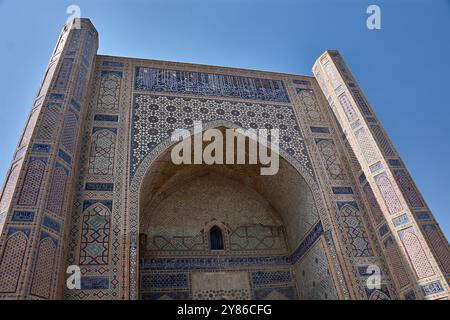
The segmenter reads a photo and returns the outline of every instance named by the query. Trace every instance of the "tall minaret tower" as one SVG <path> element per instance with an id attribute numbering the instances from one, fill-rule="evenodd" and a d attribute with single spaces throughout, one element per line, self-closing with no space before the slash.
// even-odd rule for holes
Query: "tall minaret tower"
<path id="1" fill-rule="evenodd" d="M 406 299 L 437 299 L 448 298 L 449 294 L 448 281 L 450 277 L 450 250 L 449 245 L 428 207 L 417 189 L 399 156 L 342 58 L 337 51 L 325 51 L 314 64 L 313 71 L 343 133 L 343 137 L 350 156 L 357 164 L 356 176 L 371 212 L 372 224 L 377 233 L 378 240 L 383 250 L 400 297 Z"/>
<path id="2" fill-rule="evenodd" d="M 86 95 L 98 46 L 98 33 L 88 19 L 76 19 L 64 26 L 39 89 L 15 153 L 3 187 L 0 194 L 0 299 L 53 299 L 61 297 L 65 274 L 63 263 L 69 211 L 72 207 L 72 196 L 75 182 L 78 150 L 80 143 L 80 130 L 87 110 Z"/>

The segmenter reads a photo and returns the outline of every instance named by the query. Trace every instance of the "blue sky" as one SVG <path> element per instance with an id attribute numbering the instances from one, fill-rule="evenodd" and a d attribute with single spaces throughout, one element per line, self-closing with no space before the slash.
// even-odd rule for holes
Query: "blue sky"
<path id="1" fill-rule="evenodd" d="M 450 234 L 450 171 L 448 167 L 450 155 L 450 108 L 448 94 L 450 90 L 450 0 L 399 0 L 381 1 L 349 0 L 345 1 L 221 0 L 107 1 L 103 0 L 77 1 L 42 1 L 0 0 L 0 151 L 0 181 L 4 177 L 26 118 L 61 28 L 67 18 L 66 9 L 71 3 L 80 6 L 82 16 L 90 18 L 99 32 L 100 40 L 99 54 L 104 54 L 207 64 L 311 75 L 311 68 L 316 58 L 326 49 L 336 49 L 340 51 L 391 138 L 448 238 Z M 370 3 L 381 6 L 381 30 L 367 30 L 366 25 L 366 8 Z"/>

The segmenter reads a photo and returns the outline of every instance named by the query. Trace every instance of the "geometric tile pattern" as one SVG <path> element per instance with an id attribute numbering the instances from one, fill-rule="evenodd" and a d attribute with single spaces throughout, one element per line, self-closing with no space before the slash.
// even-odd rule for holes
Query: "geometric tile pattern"
<path id="1" fill-rule="evenodd" d="M 115 147 L 115 141 L 116 135 L 112 132 L 108 130 L 100 130 L 95 133 L 92 137 L 92 141 L 91 152 L 89 160 L 89 173 L 93 174 L 104 175 L 108 175 L 113 174 L 114 155 Z"/>
<path id="2" fill-rule="evenodd" d="M 131 154 L 131 174 L 133 175 L 143 158 L 165 139 L 169 139 L 172 131 L 177 128 L 192 128 L 194 120 L 201 120 L 207 122 L 225 119 L 244 129 L 257 129 L 261 128 L 266 129 L 279 128 L 280 149 L 285 151 L 299 161 L 309 175 L 313 176 L 313 170 L 294 114 L 291 106 L 266 105 L 205 99 L 170 97 L 138 94 L 134 96 L 132 134 L 133 140 Z"/>
<path id="3" fill-rule="evenodd" d="M 51 180 L 50 189 L 48 195 L 47 203 L 46 205 L 46 209 L 56 214 L 61 214 L 61 210 L 64 199 L 67 178 L 68 176 L 68 170 L 61 165 L 57 163 L 55 168 L 53 172 L 53 176 Z"/>
<path id="4" fill-rule="evenodd" d="M 72 30 L 68 46 L 68 50 L 70 54 L 73 51 L 78 49 L 80 44 L 80 40 L 81 30 L 79 29 L 76 29 Z"/>
<path id="5" fill-rule="evenodd" d="M 142 275 L 141 284 L 141 289 L 168 288 L 183 288 L 187 289 L 188 285 L 188 275 L 185 273 L 171 274 L 164 273 L 160 274 L 146 274 Z"/>
<path id="6" fill-rule="evenodd" d="M 424 224 L 421 226 L 424 231 L 424 233 L 428 240 L 434 250 L 435 254 L 443 268 L 446 273 L 450 273 L 450 250 L 448 246 L 447 240 L 443 238 L 435 224 Z"/>
<path id="7" fill-rule="evenodd" d="M 31 112 L 31 114 L 29 120 L 22 136 L 22 138 L 20 142 L 21 145 L 27 145 L 30 140 L 37 120 L 40 113 L 39 113 L 37 108 L 34 108 Z"/>
<path id="8" fill-rule="evenodd" d="M 413 207 L 424 207 L 424 205 L 418 194 L 416 192 L 411 180 L 408 176 L 405 170 L 399 169 L 401 170 L 393 170 L 393 173 L 399 187 L 405 197 L 410 205 Z"/>
<path id="9" fill-rule="evenodd" d="M 82 217 L 82 226 L 80 250 L 80 259 L 79 261 L 80 265 L 104 265 L 108 264 L 109 253 L 110 223 L 110 210 L 101 203 L 97 203 L 92 205 L 83 212 Z"/>
<path id="10" fill-rule="evenodd" d="M 86 67 L 82 64 L 80 64 L 78 73 L 77 75 L 75 84 L 73 92 L 73 98 L 77 101 L 81 101 L 84 88 L 85 88 L 87 73 L 88 71 Z"/>
<path id="11" fill-rule="evenodd" d="M 296 90 L 298 94 L 299 99 L 304 107 L 305 109 L 305 113 L 309 122 L 313 123 L 317 123 L 322 121 L 323 120 L 323 116 L 322 116 L 313 90 L 309 89 L 300 88 L 296 88 Z"/>
<path id="12" fill-rule="evenodd" d="M 61 143 L 66 149 L 68 151 L 72 154 L 74 150 L 77 133 L 78 123 L 78 116 L 75 112 L 70 109 L 66 114 L 65 117 L 63 129 L 61 136 Z"/>
<path id="13" fill-rule="evenodd" d="M 324 163 L 327 171 L 331 179 L 336 180 L 345 180 L 346 176 L 343 170 L 342 165 L 339 159 L 332 139 L 315 139 L 316 143 L 323 158 Z"/>
<path id="14" fill-rule="evenodd" d="M 387 257 L 388 256 L 389 260 L 392 265 L 392 269 L 395 276 L 398 282 L 400 287 L 403 287 L 409 284 L 409 278 L 406 271 L 402 261 L 401 254 L 398 250 L 391 237 L 388 237 L 384 242 L 384 246 Z"/>
<path id="15" fill-rule="evenodd" d="M 251 295 L 248 289 L 234 289 L 224 290 L 220 289 L 218 290 L 198 290 L 193 293 L 193 299 L 196 300 L 251 300 Z"/>
<path id="16" fill-rule="evenodd" d="M 70 75 L 72 67 L 73 62 L 73 58 L 64 58 L 62 62 L 56 82 L 54 88 L 58 90 L 65 89 L 67 85 Z"/>
<path id="17" fill-rule="evenodd" d="M 348 244 L 347 242 L 348 247 L 351 251 L 353 256 L 356 257 L 372 256 L 373 254 L 371 249 L 368 243 L 368 238 L 365 232 L 361 221 L 360 214 L 358 207 L 356 203 L 352 201 L 353 202 L 338 202 L 337 204 L 339 211 L 339 219 L 341 223 L 339 226 L 343 233 L 343 237 L 347 238 Z"/>
<path id="18" fill-rule="evenodd" d="M 39 194 L 42 180 L 45 171 L 46 163 L 38 158 L 34 160 L 30 159 L 31 162 L 28 164 L 28 168 L 23 185 L 19 198 L 18 205 L 31 206 L 35 205 Z"/>
<path id="19" fill-rule="evenodd" d="M 97 107 L 101 109 L 109 110 L 118 109 L 118 97 L 120 90 L 121 80 L 122 74 L 119 72 L 115 72 L 103 71 L 101 77 L 100 92 L 98 98 Z"/>
<path id="20" fill-rule="evenodd" d="M 339 80 L 337 75 L 330 61 L 328 61 L 322 64 L 326 73 L 328 77 L 331 82 L 333 88 L 337 88 L 340 84 L 340 80 Z"/>
<path id="21" fill-rule="evenodd" d="M 289 271 L 259 271 L 257 272 L 253 272 L 251 273 L 251 277 L 253 285 L 269 285 L 278 284 L 289 283 L 292 281 L 291 272 Z"/>
<path id="22" fill-rule="evenodd" d="M 358 158 L 367 162 L 359 168 L 355 168 L 358 172 L 354 174 L 355 178 L 361 178 L 360 182 L 364 188 L 365 197 L 369 204 L 375 230 L 380 231 L 374 234 L 368 229 L 371 238 L 377 237 L 379 245 L 384 243 L 383 251 L 388 255 L 389 267 L 396 281 L 399 297 L 412 297 L 423 298 L 424 295 L 417 290 L 417 285 L 411 288 L 409 268 L 412 267 L 416 273 L 415 282 L 426 277 L 434 277 L 430 281 L 439 279 L 446 275 L 434 269 L 434 262 L 430 254 L 431 241 L 427 244 L 422 237 L 425 232 L 418 234 L 420 228 L 415 219 L 411 220 L 412 215 L 433 221 L 432 215 L 425 212 L 426 206 L 405 168 L 399 170 L 395 169 L 403 166 L 399 159 L 388 159 L 398 156 L 392 144 L 367 103 L 338 52 L 334 51 L 326 51 L 315 63 L 313 71 L 330 105 L 341 102 L 346 115 L 346 119 L 340 118 L 336 110 L 332 108 L 341 128 L 342 137 L 354 148 L 359 149 Z M 389 288 L 385 297 L 385 292 L 379 290 L 366 294 L 370 299 L 374 293 L 380 298 L 396 298 Z M 347 94 L 347 90 L 353 94 L 348 95 L 349 106 L 356 107 L 357 116 L 352 114 L 342 101 L 342 97 Z M 389 233 L 398 231 L 390 230 L 403 228 L 409 229 L 399 231 L 400 242 L 395 233 L 395 239 Z M 397 215 L 392 220 L 393 226 L 385 221 L 388 214 Z M 448 251 L 448 244 L 440 238 L 438 242 Z M 411 212 L 411 207 L 423 209 L 421 213 Z M 356 120 L 360 110 L 365 119 Z M 372 183 L 373 176 L 377 187 L 368 185 Z M 440 294 L 436 299 L 443 298 L 445 294 Z M 437 259 L 437 251 L 433 249 L 435 257 Z M 322 74 L 325 70 L 326 77 L 322 78 Z M 445 291 L 448 297 L 448 286 Z M 336 72 L 333 64 L 340 72 Z M 339 109 L 340 114 L 344 113 Z M 387 167 L 384 162 L 388 163 Z"/>
<path id="23" fill-rule="evenodd" d="M 371 141 L 368 137 L 364 128 L 359 129 L 355 131 L 355 136 L 358 142 L 360 149 L 364 156 L 368 164 L 372 164 L 378 160 L 378 156 L 375 150 Z"/>
<path id="24" fill-rule="evenodd" d="M 400 237 L 405 248 L 416 273 L 418 278 L 420 279 L 428 277 L 434 275 L 433 269 L 423 249 L 422 245 L 416 235 L 415 236 L 414 228 L 410 227 L 406 229 L 399 232 Z"/>
<path id="25" fill-rule="evenodd" d="M 45 108 L 44 114 L 43 114 L 40 126 L 39 131 L 38 139 L 47 140 L 54 140 L 57 132 L 58 124 L 59 119 L 60 115 L 61 104 L 57 103 L 49 103 Z"/>
<path id="26" fill-rule="evenodd" d="M 384 221 L 384 217 L 380 207 L 370 186 L 371 185 L 367 183 L 363 188 L 364 191 L 368 202 L 370 207 L 370 212 L 377 225 Z"/>
<path id="27" fill-rule="evenodd" d="M 95 36 L 95 35 L 91 28 L 86 34 L 85 44 L 83 48 L 81 57 L 82 61 L 82 65 L 83 64 L 88 67 L 90 63 L 90 61 L 89 57 L 91 57 L 94 53 Z"/>
<path id="28" fill-rule="evenodd" d="M 56 246 L 54 241 L 50 237 L 46 237 L 40 241 L 35 268 L 34 276 L 32 280 L 30 294 L 46 299 L 50 298 L 50 292 L 52 285 L 54 274 Z"/>
<path id="29" fill-rule="evenodd" d="M 404 209 L 386 173 L 384 172 L 375 177 L 375 181 L 382 195 L 386 205 L 390 213 L 394 214 Z"/>
<path id="30" fill-rule="evenodd" d="M 367 105 L 360 92 L 358 91 L 360 90 L 353 89 L 351 91 L 360 110 L 366 115 L 371 115 L 371 112 L 368 105 Z"/>
<path id="31" fill-rule="evenodd" d="M 0 213 L 5 212 L 8 208 L 14 194 L 14 190 L 20 171 L 20 166 L 16 164 L 10 170 L 10 172 L 6 179 L 5 185 L 3 191 L 3 193 L 1 193 L 0 208 Z M 1 231 L 1 220 L 0 222 L 0 233 Z"/>
<path id="32" fill-rule="evenodd" d="M 357 119 L 357 115 L 350 101 L 345 93 L 338 97 L 340 103 L 350 123 Z"/>
<path id="33" fill-rule="evenodd" d="M 395 156 L 395 152 L 392 147 L 390 143 L 387 139 L 382 130 L 380 126 L 376 125 L 370 125 L 370 128 L 380 148 L 386 157 L 387 156 Z"/>
<path id="34" fill-rule="evenodd" d="M 15 292 L 16 290 L 21 272 L 22 263 L 24 259 L 26 248 L 27 242 L 28 240 L 26 235 L 20 231 L 16 231 L 13 235 L 9 237 L 5 245 L 4 251 L 0 261 L 1 262 L 0 267 L 0 292 Z"/>

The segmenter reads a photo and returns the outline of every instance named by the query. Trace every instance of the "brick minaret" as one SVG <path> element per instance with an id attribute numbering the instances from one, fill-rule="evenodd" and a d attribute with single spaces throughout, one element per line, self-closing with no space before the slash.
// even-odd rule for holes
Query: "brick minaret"
<path id="1" fill-rule="evenodd" d="M 85 98 L 98 45 L 97 32 L 88 19 L 81 19 L 80 29 L 76 28 L 75 20 L 64 26 L 39 89 L 9 170 L 1 193 L 0 210 L 0 280 L 0 298 L 52 299 L 61 297 L 65 273 L 63 261 L 67 228 L 67 218 L 72 206 L 72 195 L 76 174 L 75 170 L 80 139 L 80 127 L 83 122 L 87 108 Z"/>
<path id="2" fill-rule="evenodd" d="M 319 57 L 312 69 L 343 133 L 343 138 L 347 146 L 350 158 L 355 157 L 359 171 L 354 170 L 356 177 L 359 181 L 362 193 L 366 195 L 366 202 L 371 211 L 372 222 L 380 244 L 383 249 L 396 286 L 401 298 L 410 299 L 418 298 L 433 299 L 445 298 L 448 294 L 447 280 L 450 274 L 450 253 L 448 243 L 425 202 L 416 187 L 398 154 L 340 55 L 337 51 L 327 51 Z"/>

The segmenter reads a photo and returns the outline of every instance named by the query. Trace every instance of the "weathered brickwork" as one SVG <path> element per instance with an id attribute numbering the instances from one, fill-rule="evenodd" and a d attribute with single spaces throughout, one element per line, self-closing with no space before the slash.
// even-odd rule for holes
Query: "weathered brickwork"
<path id="1" fill-rule="evenodd" d="M 315 63 L 312 77 L 181 63 L 97 55 L 97 33 L 88 19 L 81 19 L 81 29 L 73 28 L 73 23 L 65 26 L 54 50 L 0 194 L 0 298 L 55 299 L 431 299 L 447 298 L 450 261 L 448 243 L 378 120 L 339 54 L 335 51 L 325 52 Z M 204 130 L 214 128 L 224 131 L 228 128 L 279 130 L 279 172 L 272 176 L 259 175 L 261 164 L 209 165 L 175 165 L 170 158 L 172 148 L 171 133 L 176 129 L 193 130 L 194 121 L 202 121 Z M 81 289 L 68 289 L 65 285 L 66 268 L 73 265 L 81 267 Z M 366 286 L 375 269 L 380 273 L 381 285 L 376 288 Z"/>

